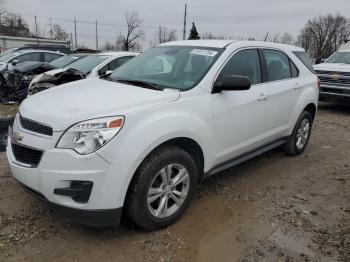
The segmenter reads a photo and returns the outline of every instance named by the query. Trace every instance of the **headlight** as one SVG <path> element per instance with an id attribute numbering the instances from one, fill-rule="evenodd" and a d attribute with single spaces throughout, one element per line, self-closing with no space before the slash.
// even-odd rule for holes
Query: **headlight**
<path id="1" fill-rule="evenodd" d="M 117 116 L 115 117 L 110 117 L 95 119 L 90 120 L 78 123 L 66 130 L 60 139 L 56 147 L 59 148 L 71 149 L 75 150 L 78 154 L 88 154 L 93 152 L 101 148 L 107 143 L 115 136 L 116 136 L 123 126 L 124 122 L 124 116 Z"/>
<path id="2" fill-rule="evenodd" d="M 22 75 L 22 80 L 27 81 L 29 81 L 33 79 L 34 77 L 34 75 L 24 75 L 23 77 Z"/>

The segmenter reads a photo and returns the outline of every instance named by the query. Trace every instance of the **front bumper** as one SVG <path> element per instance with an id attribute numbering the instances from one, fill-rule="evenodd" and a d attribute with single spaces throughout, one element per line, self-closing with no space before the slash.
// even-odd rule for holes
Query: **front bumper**
<path id="1" fill-rule="evenodd" d="M 89 226 L 105 227 L 112 226 L 118 226 L 123 205 L 129 181 L 128 177 L 135 171 L 132 168 L 132 162 L 111 163 L 107 161 L 98 154 L 94 153 L 87 155 L 79 155 L 75 151 L 67 149 L 58 149 L 54 147 L 62 132 L 54 132 L 53 137 L 47 137 L 36 134 L 23 129 L 20 125 L 19 121 L 16 119 L 12 130 L 17 133 L 22 139 L 15 143 L 24 146 L 35 148 L 44 152 L 38 165 L 34 167 L 24 165 L 16 159 L 12 147 L 11 138 L 9 138 L 6 152 L 13 175 L 19 182 L 29 189 L 46 202 L 54 209 L 73 220 Z M 87 182 L 93 185 L 90 189 L 89 196 L 82 201 L 68 193 L 75 190 L 73 183 L 83 183 Z"/>
<path id="2" fill-rule="evenodd" d="M 103 228 L 108 227 L 115 227 L 119 225 L 122 213 L 122 208 L 111 209 L 103 210 L 84 210 L 73 208 L 56 204 L 49 201 L 40 193 L 22 184 L 25 190 L 44 202 L 50 207 L 66 218 L 74 222 L 91 227 Z"/>
<path id="3" fill-rule="evenodd" d="M 327 101 L 331 102 L 333 101 L 338 102 L 342 102 L 340 101 L 346 102 L 350 101 L 350 86 L 344 86 L 322 83 L 321 81 L 320 91 L 320 95 L 319 97 L 320 101 Z"/>

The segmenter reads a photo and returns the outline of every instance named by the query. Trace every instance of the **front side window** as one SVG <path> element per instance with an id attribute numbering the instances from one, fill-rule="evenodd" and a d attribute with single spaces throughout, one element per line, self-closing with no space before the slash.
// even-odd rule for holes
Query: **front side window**
<path id="1" fill-rule="evenodd" d="M 15 58 L 14 59 L 14 60 L 18 60 L 19 62 L 19 63 L 27 61 L 32 61 L 39 62 L 41 61 L 40 57 L 40 53 L 26 53 L 28 54 L 24 54 L 19 56 Z"/>
<path id="2" fill-rule="evenodd" d="M 107 71 L 114 71 L 114 70 L 128 61 L 132 58 L 134 57 L 132 56 L 124 56 L 126 57 L 121 57 L 114 60 L 110 62 L 106 65 L 101 68 L 98 73 L 100 76 L 106 74 Z"/>
<path id="3" fill-rule="evenodd" d="M 292 76 L 289 59 L 285 54 L 279 51 L 273 50 L 263 50 L 263 52 L 265 59 L 267 67 L 267 80 L 270 81 L 274 81 L 286 79 L 291 78 Z"/>
<path id="4" fill-rule="evenodd" d="M 261 72 L 260 61 L 257 49 L 248 49 L 240 51 L 234 55 L 232 57 L 224 67 L 221 72 L 217 80 L 218 81 L 222 81 L 225 76 L 232 75 L 237 75 L 241 76 L 248 77 L 252 85 L 256 84 L 261 83 Z"/>
<path id="5" fill-rule="evenodd" d="M 129 80 L 147 82 L 167 88 L 172 88 L 180 90 L 188 90 L 194 87 L 202 79 L 212 66 L 224 50 L 219 48 L 184 46 L 159 46 L 151 49 L 134 58 L 114 71 L 110 78 L 113 81 Z"/>

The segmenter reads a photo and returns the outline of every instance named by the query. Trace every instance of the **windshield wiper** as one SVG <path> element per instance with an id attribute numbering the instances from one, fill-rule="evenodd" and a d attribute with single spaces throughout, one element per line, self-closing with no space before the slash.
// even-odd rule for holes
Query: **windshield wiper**
<path id="1" fill-rule="evenodd" d="M 117 79 L 116 82 L 124 83 L 133 85 L 138 86 L 145 88 L 161 91 L 162 91 L 165 89 L 159 85 L 145 81 L 140 80 L 124 79 Z"/>

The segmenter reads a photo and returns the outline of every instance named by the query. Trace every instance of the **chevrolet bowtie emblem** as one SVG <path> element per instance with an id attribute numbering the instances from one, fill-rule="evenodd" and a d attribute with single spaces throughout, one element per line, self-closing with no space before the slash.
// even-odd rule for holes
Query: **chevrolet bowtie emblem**
<path id="1" fill-rule="evenodd" d="M 332 74 L 332 79 L 335 80 L 339 80 L 340 79 L 340 75 L 338 74 L 334 74 L 333 76 Z"/>
<path id="2" fill-rule="evenodd" d="M 23 138 L 23 137 L 20 133 L 16 132 L 14 132 L 10 135 L 11 141 L 16 142 L 20 142 Z"/>

